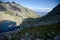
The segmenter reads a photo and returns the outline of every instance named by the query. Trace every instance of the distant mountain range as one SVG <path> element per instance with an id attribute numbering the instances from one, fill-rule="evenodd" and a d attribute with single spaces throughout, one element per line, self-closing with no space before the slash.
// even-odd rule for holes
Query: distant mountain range
<path id="1" fill-rule="evenodd" d="M 37 11 L 35 12 L 41 16 L 45 16 L 48 12 L 39 12 Z"/>

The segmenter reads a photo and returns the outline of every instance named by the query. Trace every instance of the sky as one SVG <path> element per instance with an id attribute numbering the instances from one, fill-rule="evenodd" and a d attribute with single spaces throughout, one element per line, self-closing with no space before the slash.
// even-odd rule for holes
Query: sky
<path id="1" fill-rule="evenodd" d="M 9 2 L 15 1 L 17 3 L 22 5 L 35 11 L 40 12 L 47 12 L 51 11 L 54 7 L 60 3 L 60 0 L 2 0 L 5 1 L 11 1 Z"/>

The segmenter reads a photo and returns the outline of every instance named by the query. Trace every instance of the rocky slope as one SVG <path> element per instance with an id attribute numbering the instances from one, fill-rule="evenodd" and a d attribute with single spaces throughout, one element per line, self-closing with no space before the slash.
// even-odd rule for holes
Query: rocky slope
<path id="1" fill-rule="evenodd" d="M 22 23 L 22 21 L 25 21 L 22 19 L 31 18 L 36 18 L 40 16 L 38 15 L 33 11 L 32 10 L 20 5 L 13 2 L 11 3 L 7 2 L 5 3 L 0 3 L 0 21 L 7 20 L 16 22 L 17 24 L 18 25 Z"/>

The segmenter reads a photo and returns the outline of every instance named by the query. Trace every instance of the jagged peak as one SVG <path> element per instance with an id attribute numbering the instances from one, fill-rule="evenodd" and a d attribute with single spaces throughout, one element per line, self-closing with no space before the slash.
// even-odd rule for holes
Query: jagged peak
<path id="1" fill-rule="evenodd" d="M 13 3 L 11 4 L 15 4 L 17 3 L 13 1 L 11 2 L 7 1 L 7 2 L 0 1 L 0 3 L 10 4 Z"/>

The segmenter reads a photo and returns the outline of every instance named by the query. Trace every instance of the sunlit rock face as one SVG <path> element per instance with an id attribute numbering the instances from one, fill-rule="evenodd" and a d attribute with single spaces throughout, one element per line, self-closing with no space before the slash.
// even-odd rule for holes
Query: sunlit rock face
<path id="1" fill-rule="evenodd" d="M 38 15 L 33 11 L 31 9 L 25 8 L 25 7 L 15 3 L 14 2 L 12 3 L 6 2 L 8 3 L 4 2 L 6 3 L 0 3 L 0 21 L 4 20 L 8 20 L 16 22 L 17 25 L 20 25 L 22 23 L 23 19 L 30 18 L 36 18 L 40 16 Z"/>

